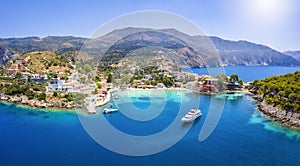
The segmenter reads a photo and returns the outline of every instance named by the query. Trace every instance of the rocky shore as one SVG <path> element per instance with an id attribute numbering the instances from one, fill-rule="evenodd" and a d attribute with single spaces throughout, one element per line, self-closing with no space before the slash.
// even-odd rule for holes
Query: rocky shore
<path id="1" fill-rule="evenodd" d="M 258 110 L 273 120 L 281 123 L 284 125 L 292 127 L 298 129 L 300 129 L 300 114 L 298 113 L 288 111 L 279 109 L 279 108 L 272 106 L 274 105 L 269 105 L 262 101 L 261 97 L 257 96 L 252 97 L 258 101 L 259 101 L 258 106 Z"/>
<path id="2" fill-rule="evenodd" d="M 51 108 L 68 109 L 73 109 L 77 108 L 77 106 L 74 102 L 56 101 L 55 102 L 51 101 L 43 101 L 45 100 L 40 101 L 36 99 L 29 100 L 27 97 L 28 96 L 9 96 L 4 94 L 0 94 L 0 100 L 12 103 L 26 105 L 31 107 L 40 108 Z"/>

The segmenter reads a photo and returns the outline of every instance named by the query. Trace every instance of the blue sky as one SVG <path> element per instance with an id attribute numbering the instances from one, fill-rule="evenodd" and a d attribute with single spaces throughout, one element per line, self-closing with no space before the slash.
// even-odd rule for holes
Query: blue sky
<path id="1" fill-rule="evenodd" d="M 300 19 L 296 17 L 300 15 L 300 1 L 294 0 L 194 0 L 187 0 L 183 1 L 179 0 L 170 1 L 152 0 L 142 0 L 138 1 L 124 0 L 97 1 L 89 0 L 84 1 L 74 0 L 28 0 L 24 1 L 20 0 L 5 0 L 1 2 L 0 18 L 1 22 L 0 27 L 0 38 L 14 37 L 37 36 L 44 37 L 50 35 L 69 35 L 87 37 L 91 35 L 102 25 L 119 16 L 127 13 L 144 10 L 159 10 L 171 12 L 178 14 L 188 19 L 200 27 L 203 32 L 208 35 L 218 36 L 226 39 L 235 40 L 246 40 L 267 45 L 280 51 L 293 50 L 300 50 Z"/>

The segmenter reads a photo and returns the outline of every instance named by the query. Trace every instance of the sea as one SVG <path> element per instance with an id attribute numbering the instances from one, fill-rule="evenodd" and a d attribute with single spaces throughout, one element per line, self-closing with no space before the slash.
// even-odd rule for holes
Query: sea
<path id="1" fill-rule="evenodd" d="M 98 108 L 99 113 L 95 115 L 89 115 L 75 111 L 40 109 L 35 109 L 3 102 L 0 103 L 0 165 L 97 165 L 223 165 L 299 165 L 300 161 L 299 155 L 300 149 L 300 132 L 291 128 L 283 126 L 265 117 L 257 111 L 256 102 L 248 95 L 233 94 L 212 96 L 202 95 L 188 91 L 163 90 L 157 91 L 143 90 L 139 91 L 126 91 L 116 92 L 113 99 L 108 105 Z M 247 81 L 264 78 L 270 76 L 299 71 L 300 68 L 292 67 L 264 67 L 259 66 L 253 67 L 241 66 L 237 67 L 224 67 L 225 73 L 229 75 L 234 73 L 238 74 L 240 79 Z M 188 112 L 190 107 L 202 109 L 203 115 L 190 124 L 183 124 L 180 120 L 182 116 Z M 118 112 L 103 115 L 101 111 L 107 107 L 118 108 Z M 203 68 L 199 69 L 194 68 L 193 72 L 200 74 L 208 74 L 207 70 Z"/>

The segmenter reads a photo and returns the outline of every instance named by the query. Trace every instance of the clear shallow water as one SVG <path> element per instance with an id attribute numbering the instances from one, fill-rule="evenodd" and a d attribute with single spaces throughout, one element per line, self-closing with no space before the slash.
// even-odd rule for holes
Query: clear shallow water
<path id="1" fill-rule="evenodd" d="M 122 94 L 118 94 L 120 98 L 116 103 L 112 103 L 114 107 L 125 108 L 130 102 L 134 102 L 134 106 L 144 111 L 151 108 L 152 103 L 149 101 L 154 101 L 159 104 L 165 104 L 163 110 L 159 110 L 159 115 L 148 121 L 136 121 L 131 119 L 119 112 L 111 114 L 105 115 L 105 118 L 116 128 L 126 133 L 139 136 L 153 134 L 163 130 L 173 122 L 178 112 L 177 111 L 181 101 L 189 103 L 192 99 L 200 98 L 200 109 L 204 112 L 203 116 L 196 121 L 185 136 L 177 143 L 167 150 L 157 154 L 141 157 L 132 157 L 118 154 L 110 151 L 97 144 L 87 133 L 82 126 L 76 113 L 72 112 L 48 112 L 35 109 L 20 107 L 13 104 L 8 104 L 0 103 L 0 165 L 117 165 L 243 165 L 298 165 L 300 161 L 299 155 L 300 149 L 300 132 L 293 130 L 279 125 L 263 117 L 256 109 L 255 102 L 247 95 L 242 96 L 238 95 L 219 95 L 214 98 L 226 98 L 225 107 L 221 118 L 214 132 L 203 142 L 198 141 L 199 133 L 207 115 L 211 101 L 211 96 L 184 93 L 182 94 L 177 91 L 170 91 L 166 93 L 150 93 L 146 91 L 134 92 L 128 94 L 129 98 L 125 99 L 121 98 Z M 256 79 L 258 73 L 250 73 L 249 80 Z M 86 118 L 96 119 L 99 115 L 92 116 L 86 115 Z M 241 68 L 236 68 L 238 73 Z M 268 76 L 274 72 L 265 74 Z"/>
<path id="2" fill-rule="evenodd" d="M 280 75 L 288 73 L 292 73 L 300 70 L 300 67 L 291 67 L 271 66 L 232 66 L 230 67 L 224 67 L 225 74 L 228 75 L 234 74 L 238 74 L 239 78 L 243 80 L 244 82 L 248 81 L 252 81 L 256 79 L 263 79 L 269 76 Z M 186 69 L 187 71 L 191 71 L 196 73 L 200 75 L 204 74 L 209 75 L 209 72 L 207 68 L 194 68 L 190 69 Z M 213 69 L 215 68 L 210 68 L 211 71 L 215 70 Z M 217 72 L 222 68 L 217 68 L 218 69 Z"/>

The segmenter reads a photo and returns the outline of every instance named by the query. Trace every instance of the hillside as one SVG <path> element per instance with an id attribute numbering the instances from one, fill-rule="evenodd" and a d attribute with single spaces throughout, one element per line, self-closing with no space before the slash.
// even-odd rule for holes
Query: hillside
<path id="1" fill-rule="evenodd" d="M 183 58 L 187 61 L 189 66 L 197 67 L 202 67 L 206 65 L 213 66 L 220 65 L 235 66 L 242 65 L 253 66 L 260 65 L 283 66 L 300 66 L 300 62 L 289 56 L 279 52 L 266 46 L 245 41 L 231 41 L 222 39 L 217 37 L 191 36 L 183 33 L 174 29 L 162 29 L 158 30 L 138 28 L 126 28 L 115 30 L 108 34 L 95 39 L 96 40 L 90 41 L 94 44 L 88 44 L 87 48 L 91 49 L 93 45 L 100 46 L 97 48 L 104 48 L 98 50 L 106 50 L 95 56 L 102 57 L 104 56 L 104 60 L 107 60 L 107 54 L 120 58 L 127 54 L 143 47 L 155 47 L 164 51 L 164 56 L 173 59 Z M 166 47 L 166 41 L 173 42 L 173 47 Z M 220 59 L 216 58 L 214 51 L 220 54 Z M 122 49 L 118 50 L 121 47 L 127 46 L 127 50 Z M 158 36 L 162 39 L 160 41 L 156 40 Z M 185 47 L 178 48 L 180 45 Z M 174 38 L 180 39 L 175 41 Z M 114 50 L 115 54 L 111 54 Z"/>
<path id="2" fill-rule="evenodd" d="M 214 43 L 222 59 L 222 62 L 226 65 L 227 65 L 231 66 L 232 64 L 236 65 L 240 65 L 253 66 L 260 65 L 281 66 L 299 66 L 300 62 L 289 56 L 279 52 L 264 45 L 257 44 L 245 41 L 234 41 L 224 40 L 220 38 L 216 37 L 210 37 L 210 38 Z"/>
<path id="3" fill-rule="evenodd" d="M 31 52 L 21 56 L 21 58 L 30 57 L 29 61 L 28 62 L 25 66 L 31 71 L 35 73 L 44 73 L 47 69 L 49 72 L 53 72 L 59 70 L 59 71 L 63 71 L 70 70 L 70 67 L 68 63 L 69 61 L 68 59 L 57 54 L 49 51 L 43 51 L 39 52 Z"/>
<path id="4" fill-rule="evenodd" d="M 49 51 L 59 53 L 63 53 L 74 50 L 80 50 L 81 47 L 86 40 L 85 38 L 68 36 L 62 37 L 53 36 L 49 36 L 44 38 L 35 37 L 15 38 L 11 38 L 1 39 L 0 37 L 0 61 L 3 65 L 4 64 L 10 59 L 13 54 L 21 54 L 19 55 L 25 54 L 30 52 L 41 51 Z"/>
<path id="5" fill-rule="evenodd" d="M 14 53 L 12 51 L 7 48 L 3 46 L 0 46 L 0 65 L 3 64 L 5 64 L 8 60 L 12 58 L 12 56 Z"/>
<path id="6" fill-rule="evenodd" d="M 83 52 L 78 56 L 83 60 L 87 60 L 92 63 L 96 63 L 102 60 L 107 61 L 111 58 L 112 60 L 116 60 L 133 53 L 140 49 L 149 50 L 144 48 L 149 47 L 154 51 L 161 51 L 162 56 L 172 61 L 181 65 L 185 62 L 190 66 L 194 67 L 215 66 L 224 65 L 231 66 L 246 65 L 250 66 L 257 65 L 288 66 L 300 66 L 300 62 L 288 55 L 281 53 L 266 46 L 244 41 L 232 41 L 226 40 L 216 37 L 190 36 L 174 29 L 162 29 L 158 30 L 154 29 L 134 28 L 126 28 L 122 29 L 117 29 L 103 36 L 93 39 L 68 36 L 51 36 L 43 38 L 36 37 L 16 38 L 0 39 L 0 62 L 5 63 L 11 58 L 13 54 L 23 54 L 35 51 L 49 51 L 64 55 L 70 55 L 70 52 L 78 54 L 79 49 Z M 217 52 L 221 58 L 216 57 Z"/>
<path id="7" fill-rule="evenodd" d="M 144 32 L 139 32 L 131 34 L 119 40 L 107 50 L 102 59 L 102 61 L 112 61 L 112 60 L 117 62 L 127 56 L 131 55 L 134 52 L 139 54 L 137 55 L 146 55 L 151 52 L 153 53 L 151 56 L 159 55 L 172 62 L 181 66 L 204 67 L 205 63 L 199 54 L 191 47 L 184 41 L 174 36 L 165 33 L 154 31 L 142 31 Z"/>

